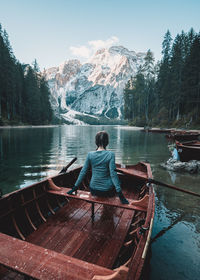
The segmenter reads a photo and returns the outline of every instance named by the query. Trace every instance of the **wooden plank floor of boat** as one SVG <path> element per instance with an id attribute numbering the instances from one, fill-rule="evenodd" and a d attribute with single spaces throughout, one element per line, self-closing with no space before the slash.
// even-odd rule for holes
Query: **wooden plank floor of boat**
<path id="1" fill-rule="evenodd" d="M 89 262 L 109 268 L 112 268 L 121 247 L 125 238 L 134 214 L 134 211 L 121 208 L 114 207 L 97 204 L 95 204 L 95 215 L 93 221 L 91 217 L 91 203 L 75 199 L 71 199 L 70 202 L 57 212 L 56 215 L 52 216 L 34 232 L 26 238 L 26 241 L 30 242 L 48 249 Z"/>

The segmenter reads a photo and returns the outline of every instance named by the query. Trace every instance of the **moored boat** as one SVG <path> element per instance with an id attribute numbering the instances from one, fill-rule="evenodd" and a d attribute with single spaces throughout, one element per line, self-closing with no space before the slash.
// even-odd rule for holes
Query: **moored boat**
<path id="1" fill-rule="evenodd" d="M 150 164 L 141 162 L 136 165 L 123 166 L 117 165 L 117 170 L 124 195 L 129 200 L 129 204 L 121 204 L 119 197 L 103 198 L 91 196 L 89 189 L 89 182 L 91 174 L 87 175 L 76 195 L 67 194 L 69 187 L 73 186 L 82 167 L 80 167 L 52 177 L 53 182 L 62 188 L 58 191 L 49 189 L 48 180 L 44 180 L 30 186 L 5 195 L 0 200 L 0 258 L 1 268 L 0 273 L 1 279 L 24 279 L 19 275 L 23 275 L 37 279 L 61 279 L 74 280 L 88 279 L 98 280 L 119 279 L 123 280 L 140 279 L 143 271 L 152 229 L 155 207 L 155 202 L 153 186 L 147 183 L 152 177 Z"/>
<path id="2" fill-rule="evenodd" d="M 194 132 L 180 131 L 170 131 L 172 132 L 168 134 L 165 136 L 169 139 L 180 141 L 187 140 L 189 141 L 196 140 L 199 138 L 200 134 L 198 132 Z"/>
<path id="3" fill-rule="evenodd" d="M 169 133 L 171 133 L 171 129 L 163 128 L 164 129 L 160 128 L 145 128 L 140 131 L 146 132 L 150 133 L 148 132 L 155 133 L 166 133 L 164 134 Z"/>
<path id="4" fill-rule="evenodd" d="M 200 160 L 200 141 L 189 141 L 182 143 L 176 141 L 176 145 L 178 153 L 182 162 L 186 162 L 192 160 Z"/>

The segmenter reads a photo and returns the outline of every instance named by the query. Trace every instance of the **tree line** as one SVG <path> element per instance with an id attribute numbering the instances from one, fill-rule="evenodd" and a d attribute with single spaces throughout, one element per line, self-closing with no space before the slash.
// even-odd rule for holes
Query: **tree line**
<path id="1" fill-rule="evenodd" d="M 7 32 L 3 30 L 0 23 L 0 125 L 11 124 L 32 124 L 30 125 L 48 124 L 52 122 L 53 114 L 49 99 L 50 92 L 46 80 L 41 74 L 36 59 L 33 63 L 33 65 L 25 64 L 21 64 L 15 57 L 11 46 L 9 40 Z"/>
<path id="2" fill-rule="evenodd" d="M 152 51 L 148 50 L 142 66 L 140 66 L 136 74 L 128 82 L 124 90 L 124 113 L 125 119 L 128 119 L 131 124 L 141 126 L 151 126 L 155 125 L 166 126 L 200 126 L 200 34 L 191 29 L 188 33 L 182 32 L 176 36 L 173 41 L 169 29 L 166 33 L 162 45 L 162 60 L 155 64 L 155 60 Z"/>

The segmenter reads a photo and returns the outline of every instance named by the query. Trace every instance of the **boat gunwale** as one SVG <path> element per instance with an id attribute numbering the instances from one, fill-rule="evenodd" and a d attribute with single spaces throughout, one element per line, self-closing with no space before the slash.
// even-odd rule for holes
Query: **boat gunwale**
<path id="1" fill-rule="evenodd" d="M 190 141 L 183 143 L 181 143 L 177 141 L 176 143 L 177 147 L 183 148 L 186 149 L 198 149 L 196 150 L 200 149 L 200 141 L 191 141 L 191 143 L 188 142 Z M 197 142 L 199 143 L 196 143 Z"/>
<path id="2" fill-rule="evenodd" d="M 155 209 L 155 198 L 154 189 L 152 184 L 149 184 L 149 199 L 146 218 L 145 223 L 142 227 L 145 229 L 147 229 L 144 234 L 140 234 L 140 229 L 138 229 L 137 234 L 140 235 L 140 243 L 137 247 L 138 252 L 135 252 L 139 255 L 137 259 L 139 259 L 143 261 L 138 264 L 138 266 L 135 265 L 135 261 L 136 257 L 134 256 L 133 255 L 129 266 L 129 271 L 127 280 L 138 279 L 139 279 L 143 269 L 146 256 L 146 253 L 143 255 L 145 251 L 147 251 L 149 246 L 149 242 L 148 241 L 150 238 L 152 229 L 151 224 L 153 225 Z M 147 174 L 148 178 L 153 178 L 152 171 L 149 163 L 144 162 L 140 162 L 146 167 L 147 171 Z M 142 260 L 142 256 L 144 257 Z"/>

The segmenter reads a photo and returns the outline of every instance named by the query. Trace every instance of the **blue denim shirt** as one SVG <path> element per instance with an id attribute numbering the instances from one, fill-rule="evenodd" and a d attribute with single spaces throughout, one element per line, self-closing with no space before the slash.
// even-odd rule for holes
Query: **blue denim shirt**
<path id="1" fill-rule="evenodd" d="M 111 190 L 114 186 L 117 192 L 120 192 L 121 190 L 119 179 L 117 174 L 115 170 L 116 169 L 115 160 L 115 155 L 113 152 L 105 150 L 101 150 L 103 151 L 99 151 L 89 152 L 83 167 L 75 184 L 75 186 L 79 187 L 87 172 L 91 167 L 92 171 L 92 177 L 90 183 L 90 188 L 95 189 L 93 190 L 107 191 Z"/>

